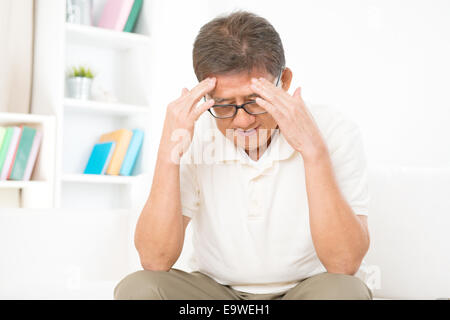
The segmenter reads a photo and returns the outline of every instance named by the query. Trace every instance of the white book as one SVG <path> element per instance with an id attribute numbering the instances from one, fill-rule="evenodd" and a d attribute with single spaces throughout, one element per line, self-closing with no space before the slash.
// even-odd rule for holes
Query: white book
<path id="1" fill-rule="evenodd" d="M 26 167 L 24 173 L 23 180 L 26 181 L 30 180 L 31 175 L 33 170 L 41 142 L 42 134 L 40 131 L 36 131 L 32 146 L 30 152 Z"/>
<path id="2" fill-rule="evenodd" d="M 20 127 L 14 126 L 13 128 L 13 132 L 8 151 L 2 170 L 0 177 L 0 180 L 7 180 L 9 171 L 12 164 L 17 146 L 19 142 L 22 129 Z"/>

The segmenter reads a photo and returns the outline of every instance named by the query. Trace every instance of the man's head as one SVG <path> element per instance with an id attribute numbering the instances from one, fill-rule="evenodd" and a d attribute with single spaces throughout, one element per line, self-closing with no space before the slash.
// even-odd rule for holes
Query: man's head
<path id="1" fill-rule="evenodd" d="M 268 20 L 251 13 L 239 11 L 226 16 L 218 17 L 203 26 L 195 39 L 193 51 L 193 64 L 195 73 L 199 81 L 211 76 L 217 79 L 215 88 L 208 96 L 215 99 L 217 104 L 235 104 L 240 105 L 255 99 L 255 94 L 250 87 L 252 78 L 263 77 L 281 86 L 288 91 L 292 77 L 292 72 L 285 65 L 284 51 L 280 37 Z M 226 136 L 226 129 L 231 129 L 234 133 L 232 138 L 234 143 L 243 147 L 248 151 L 262 146 L 266 146 L 270 140 L 271 129 L 275 129 L 277 124 L 269 113 L 255 115 L 247 113 L 244 109 L 239 109 L 234 117 L 222 119 L 216 117 L 216 123 L 219 130 Z M 238 133 L 243 130 L 247 130 L 257 128 L 255 134 L 249 136 Z M 250 104 L 245 110 L 262 109 L 255 104 Z"/>

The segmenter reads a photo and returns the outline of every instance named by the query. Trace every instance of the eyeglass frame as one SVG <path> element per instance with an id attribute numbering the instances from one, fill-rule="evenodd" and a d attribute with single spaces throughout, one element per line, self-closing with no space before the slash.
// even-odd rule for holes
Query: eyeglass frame
<path id="1" fill-rule="evenodd" d="M 242 109 L 247 113 L 251 115 L 258 115 L 267 113 L 267 111 L 262 112 L 258 113 L 252 113 L 248 111 L 245 107 L 247 105 L 256 103 L 256 101 L 255 100 L 251 100 L 240 105 L 234 104 L 216 104 L 209 108 L 208 107 L 208 111 L 214 118 L 219 119 L 225 119 L 234 118 L 238 112 L 239 109 Z M 235 111 L 233 115 L 225 117 L 218 117 L 213 114 L 211 110 L 211 108 L 215 108 L 213 107 L 234 107 Z M 282 68 L 279 75 L 276 83 L 275 86 L 278 86 L 282 74 L 284 70 L 284 68 Z M 206 102 L 206 98 L 204 95 L 204 99 Z"/>

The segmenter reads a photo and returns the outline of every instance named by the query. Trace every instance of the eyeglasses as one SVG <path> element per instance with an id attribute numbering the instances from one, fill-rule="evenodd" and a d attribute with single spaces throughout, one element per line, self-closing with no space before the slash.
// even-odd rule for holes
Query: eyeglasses
<path id="1" fill-rule="evenodd" d="M 212 107 L 208 109 L 212 116 L 219 119 L 233 118 L 237 113 L 239 109 L 243 109 L 246 112 L 251 115 L 258 115 L 268 113 L 265 109 L 258 105 L 255 100 L 251 100 L 240 105 L 234 104 L 216 104 L 212 106 Z M 284 67 L 280 72 L 280 73 L 276 82 L 275 86 L 278 86 Z M 205 100 L 206 102 L 206 98 L 204 96 Z"/>

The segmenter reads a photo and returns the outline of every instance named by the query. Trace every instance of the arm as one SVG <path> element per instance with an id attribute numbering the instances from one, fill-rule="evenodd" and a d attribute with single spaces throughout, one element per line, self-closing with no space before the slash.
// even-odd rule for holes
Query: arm
<path id="1" fill-rule="evenodd" d="M 356 216 L 341 194 L 335 179 L 329 157 L 326 153 L 321 160 L 310 162 L 305 162 L 305 170 L 306 184 L 310 214 L 310 226 L 313 242 L 318 256 L 328 272 L 335 273 L 354 274 L 358 270 L 362 260 L 366 253 L 369 247 L 369 235 L 367 227 L 367 218 L 364 216 Z"/>
<path id="2" fill-rule="evenodd" d="M 203 81 L 190 91 L 184 88 L 181 97 L 168 106 L 156 162 L 151 190 L 148 198 L 138 220 L 135 232 L 135 245 L 139 255 L 141 263 L 144 269 L 157 271 L 161 270 L 168 271 L 178 259 L 183 246 L 185 229 L 190 219 L 182 215 L 180 191 L 180 167 L 179 160 L 189 146 L 193 136 L 195 122 L 203 112 L 213 105 L 214 100 L 208 100 L 196 108 L 199 99 L 215 87 L 215 81 L 207 80 Z M 182 132 L 187 133 L 182 137 L 182 143 L 173 140 L 172 135 L 176 132 Z"/>
<path id="3" fill-rule="evenodd" d="M 138 251 L 143 268 L 150 270 L 169 270 L 178 258 L 181 252 L 183 244 L 185 227 L 187 223 L 183 221 L 181 209 L 179 174 L 179 165 L 167 160 L 163 154 L 159 154 L 156 162 L 151 192 L 142 211 L 137 223 L 135 235 L 135 245 Z"/>

